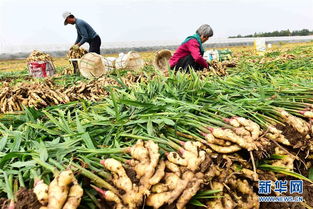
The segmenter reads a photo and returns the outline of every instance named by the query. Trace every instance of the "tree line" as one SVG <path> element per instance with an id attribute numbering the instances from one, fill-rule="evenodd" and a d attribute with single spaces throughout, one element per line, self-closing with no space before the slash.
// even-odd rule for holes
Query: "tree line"
<path id="1" fill-rule="evenodd" d="M 307 29 L 298 30 L 290 31 L 288 28 L 287 30 L 283 30 L 270 32 L 266 32 L 256 33 L 248 35 L 240 35 L 240 34 L 236 36 L 229 36 L 229 38 L 237 38 L 254 37 L 268 37 L 285 36 L 302 36 L 313 35 L 313 30 L 311 31 Z"/>

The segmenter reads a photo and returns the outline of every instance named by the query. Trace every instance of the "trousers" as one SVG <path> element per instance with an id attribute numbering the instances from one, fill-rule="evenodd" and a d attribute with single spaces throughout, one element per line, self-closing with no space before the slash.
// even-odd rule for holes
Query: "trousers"
<path id="1" fill-rule="evenodd" d="M 94 52 L 98 54 L 100 54 L 100 52 L 101 40 L 99 36 L 97 35 L 96 37 L 92 39 L 89 43 L 90 47 L 89 48 L 89 52 Z"/>
<path id="2" fill-rule="evenodd" d="M 189 69 L 192 68 L 196 71 L 201 70 L 203 70 L 203 67 L 197 63 L 195 61 L 191 55 L 188 55 L 180 59 L 174 67 L 171 68 L 177 70 L 182 70 L 188 72 L 189 72 Z"/>

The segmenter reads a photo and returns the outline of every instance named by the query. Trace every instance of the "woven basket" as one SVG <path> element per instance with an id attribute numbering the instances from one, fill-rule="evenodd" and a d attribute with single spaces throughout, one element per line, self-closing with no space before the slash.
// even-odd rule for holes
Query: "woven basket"
<path id="1" fill-rule="evenodd" d="M 103 75 L 106 71 L 105 72 L 105 67 L 102 60 L 102 56 L 95 53 L 87 53 L 80 59 L 79 64 L 79 68 L 81 75 L 85 77 L 90 79 L 93 78 L 97 78 Z"/>
<path id="2" fill-rule="evenodd" d="M 171 58 L 172 54 L 170 50 L 164 49 L 162 50 L 158 50 L 160 51 L 156 52 L 154 60 L 154 67 L 158 69 L 159 70 L 164 71 L 168 70 L 169 66 L 169 59 Z"/>

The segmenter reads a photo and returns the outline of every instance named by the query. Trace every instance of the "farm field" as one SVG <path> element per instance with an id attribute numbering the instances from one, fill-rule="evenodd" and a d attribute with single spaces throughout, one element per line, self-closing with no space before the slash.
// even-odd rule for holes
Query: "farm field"
<path id="1" fill-rule="evenodd" d="M 22 71 L 26 69 L 26 59 L 20 59 L 16 60 L 0 60 L 0 73 L 5 72 L 9 72 Z M 70 67 L 69 62 L 67 58 L 65 57 L 57 57 L 59 58 L 54 58 L 54 63 L 56 67 L 61 67 L 59 68 L 66 67 Z M 298 46 L 308 45 L 308 43 L 293 43 L 291 44 L 283 43 L 281 44 L 273 45 L 273 49 L 279 49 L 283 48 L 286 49 Z M 253 46 L 245 46 L 241 47 L 227 47 L 230 49 L 235 53 L 242 51 L 248 51 L 253 50 Z M 155 52 L 139 52 L 139 53 L 143 58 L 146 61 L 150 62 L 153 60 Z M 116 57 L 119 55 L 117 54 L 105 54 L 104 57 Z"/>
<path id="2" fill-rule="evenodd" d="M 139 53 L 147 63 L 141 70 L 114 70 L 97 79 L 91 80 L 69 73 L 70 66 L 67 58 L 54 58 L 57 74 L 50 78 L 31 78 L 25 68 L 26 60 L 0 60 L 0 208 L 50 208 L 79 208 L 83 209 L 110 208 L 124 209 L 149 208 L 207 208 L 218 209 L 313 208 L 313 202 L 313 81 L 313 43 L 307 43 L 274 45 L 264 56 L 256 56 L 253 47 L 233 47 L 233 60 L 213 64 L 207 71 L 185 73 L 170 71 L 167 76 L 153 67 L 154 52 Z M 259 202 L 259 196 L 287 197 L 293 199 L 302 198 L 302 201 L 273 203 Z M 302 187 L 290 187 L 291 183 L 301 183 Z"/>

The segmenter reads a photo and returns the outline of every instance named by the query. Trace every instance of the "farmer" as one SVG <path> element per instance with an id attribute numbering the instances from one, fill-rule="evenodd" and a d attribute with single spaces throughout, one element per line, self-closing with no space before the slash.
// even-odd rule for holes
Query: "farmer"
<path id="1" fill-rule="evenodd" d="M 180 70 L 189 71 L 190 66 L 192 69 L 197 70 L 203 70 L 204 68 L 208 68 L 208 64 L 207 62 L 203 57 L 204 50 L 202 44 L 209 39 L 209 37 L 213 36 L 213 31 L 209 25 L 205 24 L 199 27 L 195 34 L 186 38 L 178 48 L 174 54 L 169 60 L 170 68 L 176 70 Z"/>
<path id="2" fill-rule="evenodd" d="M 94 52 L 98 54 L 100 54 L 100 52 L 101 40 L 99 36 L 94 30 L 88 23 L 81 19 L 76 18 L 74 15 L 69 12 L 64 12 L 63 15 L 64 21 L 64 25 L 70 24 L 74 25 L 74 23 L 77 30 L 77 38 L 75 42 L 74 48 L 76 48 L 76 49 L 82 45 L 86 42 L 88 42 L 90 46 L 89 48 L 89 52 Z"/>

